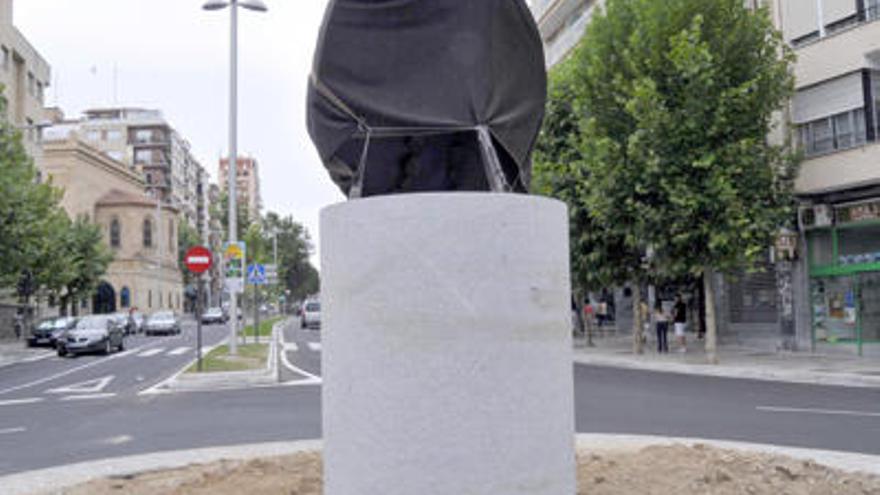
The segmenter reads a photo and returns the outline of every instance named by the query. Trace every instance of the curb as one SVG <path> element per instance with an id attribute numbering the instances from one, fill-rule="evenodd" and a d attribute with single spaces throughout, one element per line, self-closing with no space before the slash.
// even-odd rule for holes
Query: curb
<path id="1" fill-rule="evenodd" d="M 319 450 L 324 446 L 322 440 L 302 440 L 298 441 L 262 443 L 155 453 L 105 459 L 31 471 L 0 477 L 0 483 L 6 495 L 26 495 L 38 492 L 51 492 L 99 478 L 124 476 L 150 471 L 179 468 L 193 464 L 204 464 L 222 460 L 248 460 L 261 457 L 272 457 Z M 787 456 L 801 460 L 812 460 L 820 464 L 848 472 L 861 472 L 880 476 L 880 456 L 812 449 L 784 447 L 764 444 L 691 438 L 632 435 L 598 434 L 576 434 L 574 440 L 578 450 L 623 451 L 636 451 L 649 446 L 680 444 L 691 446 L 699 444 L 725 449 Z"/>
<path id="2" fill-rule="evenodd" d="M 270 347 L 267 356 L 266 368 L 255 370 L 205 373 L 199 374 L 186 374 L 186 370 L 192 366 L 196 359 L 191 360 L 177 372 L 167 379 L 139 393 L 139 395 L 147 395 L 182 392 L 198 392 L 233 389 L 263 387 L 275 385 L 279 385 L 277 378 L 277 342 L 274 336 L 276 327 L 287 323 L 288 319 L 283 319 L 273 324 L 273 336 L 269 338 L 268 343 Z M 214 349 L 228 342 L 228 338 L 202 351 L 206 355 Z"/>
<path id="3" fill-rule="evenodd" d="M 756 367 L 696 364 L 673 362 L 656 362 L 647 360 L 642 361 L 598 355 L 579 355 L 578 351 L 574 351 L 573 361 L 577 364 L 679 374 L 781 382 L 816 385 L 838 386 L 860 388 L 880 388 L 880 377 L 871 377 L 848 373 L 841 373 L 833 375 L 806 371 L 789 371 Z"/>

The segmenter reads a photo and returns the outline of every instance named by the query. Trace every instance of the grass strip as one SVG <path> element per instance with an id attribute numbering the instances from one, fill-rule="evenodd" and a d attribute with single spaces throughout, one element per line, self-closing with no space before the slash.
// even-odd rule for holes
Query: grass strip
<path id="1" fill-rule="evenodd" d="M 229 356 L 229 345 L 221 345 L 214 349 L 203 357 L 203 367 L 202 372 L 212 372 L 243 371 L 260 369 L 265 368 L 267 360 L 269 347 L 268 344 L 246 344 L 237 346 L 238 352 L 236 356 Z M 187 370 L 187 373 L 197 372 L 197 363 L 193 363 Z"/>

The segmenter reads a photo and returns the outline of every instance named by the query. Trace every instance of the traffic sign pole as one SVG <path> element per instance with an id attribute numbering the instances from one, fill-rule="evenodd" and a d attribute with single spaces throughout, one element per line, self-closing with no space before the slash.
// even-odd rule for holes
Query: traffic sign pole
<path id="1" fill-rule="evenodd" d="M 196 306 L 197 310 L 196 312 L 197 326 L 197 344 L 196 348 L 197 358 L 197 371 L 202 372 L 202 315 L 204 310 L 202 301 L 203 293 L 203 282 L 202 275 L 197 275 L 197 302 Z"/>
<path id="2" fill-rule="evenodd" d="M 196 348 L 197 360 L 197 371 L 202 372 L 202 355 L 201 351 L 202 345 L 203 280 L 202 274 L 211 268 L 213 261 L 211 251 L 202 246 L 196 246 L 189 249 L 185 255 L 184 262 L 188 269 L 196 275 L 196 281 L 197 287 L 196 291 L 197 299 L 196 304 L 197 336 L 197 344 Z"/>

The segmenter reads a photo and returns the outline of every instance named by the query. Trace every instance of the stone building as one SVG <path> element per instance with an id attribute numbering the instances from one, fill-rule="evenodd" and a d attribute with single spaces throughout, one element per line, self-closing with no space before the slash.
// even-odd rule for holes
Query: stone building
<path id="1" fill-rule="evenodd" d="M 84 216 L 101 226 L 107 244 L 114 255 L 114 259 L 90 306 L 83 309 L 98 312 L 121 311 L 134 306 L 147 313 L 163 309 L 182 310 L 184 304 L 182 278 L 177 263 L 177 233 L 179 213 L 175 207 L 164 202 L 159 209 L 156 200 L 146 195 L 142 176 L 123 163 L 114 160 L 82 139 L 72 126 L 60 125 L 47 130 L 44 141 L 43 170 L 54 185 L 64 190 L 61 204 L 71 217 Z"/>

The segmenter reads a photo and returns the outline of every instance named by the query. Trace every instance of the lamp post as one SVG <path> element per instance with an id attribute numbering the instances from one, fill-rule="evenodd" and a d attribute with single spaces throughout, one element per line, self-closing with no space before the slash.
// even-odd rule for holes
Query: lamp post
<path id="1" fill-rule="evenodd" d="M 228 186 L 228 239 L 231 244 L 237 242 L 237 196 L 236 192 L 237 168 L 237 41 L 238 7 L 265 13 L 268 9 L 262 0 L 209 0 L 203 5 L 203 9 L 213 11 L 230 7 L 230 81 L 229 136 Z M 230 290 L 230 309 L 232 316 L 230 320 L 230 340 L 229 345 L 230 355 L 237 355 L 237 331 L 238 323 L 237 294 L 234 290 Z"/>

